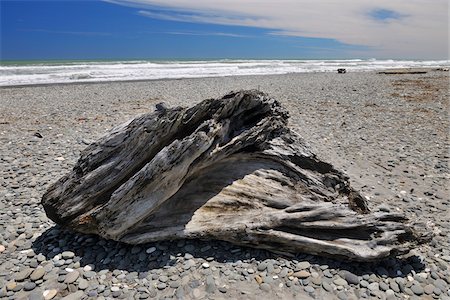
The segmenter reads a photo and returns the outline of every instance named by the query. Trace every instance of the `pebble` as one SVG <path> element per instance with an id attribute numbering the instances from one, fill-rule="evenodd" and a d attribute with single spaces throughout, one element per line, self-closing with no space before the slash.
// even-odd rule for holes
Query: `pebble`
<path id="1" fill-rule="evenodd" d="M 45 274 L 45 269 L 42 267 L 38 267 L 31 273 L 30 278 L 31 280 L 36 281 L 42 278 Z"/>
<path id="2" fill-rule="evenodd" d="M 5 246 L 1 245 L 0 246 L 0 253 L 4 252 L 6 250 Z"/>
<path id="3" fill-rule="evenodd" d="M 423 294 L 424 292 L 424 290 L 420 284 L 416 283 L 414 283 L 410 288 L 413 293 L 419 296 Z"/>
<path id="4" fill-rule="evenodd" d="M 32 282 L 26 282 L 23 287 L 25 291 L 29 291 L 33 290 L 36 286 L 36 283 Z"/>
<path id="5" fill-rule="evenodd" d="M 301 270 L 308 269 L 309 269 L 311 265 L 310 264 L 310 263 L 306 261 L 302 261 L 302 262 L 297 263 L 296 267 Z"/>
<path id="6" fill-rule="evenodd" d="M 159 290 L 162 290 L 166 288 L 167 287 L 166 283 L 161 282 L 161 283 L 158 284 L 157 287 Z"/>
<path id="7" fill-rule="evenodd" d="M 205 263 L 202 263 L 202 267 L 205 268 L 205 269 L 210 267 L 210 266 L 207 262 L 203 262 Z"/>
<path id="8" fill-rule="evenodd" d="M 311 286 L 305 286 L 304 289 L 306 292 L 311 293 L 311 294 L 315 292 L 315 289 Z"/>
<path id="9" fill-rule="evenodd" d="M 327 282 L 323 282 L 322 284 L 322 288 L 326 291 L 331 292 L 333 290 L 332 286 L 328 283 Z"/>
<path id="10" fill-rule="evenodd" d="M 378 291 L 379 289 L 379 283 L 377 282 L 373 282 L 371 283 L 366 287 L 371 291 Z"/>
<path id="11" fill-rule="evenodd" d="M 74 257 L 76 255 L 73 252 L 69 251 L 63 251 L 61 255 L 63 259 L 69 259 Z"/>
<path id="12" fill-rule="evenodd" d="M 262 283 L 260 286 L 260 289 L 266 292 L 269 292 L 271 290 L 271 286 L 270 285 L 266 283 Z"/>
<path id="13" fill-rule="evenodd" d="M 424 287 L 424 292 L 427 294 L 432 294 L 435 288 L 435 286 L 431 284 L 429 284 Z"/>
<path id="14" fill-rule="evenodd" d="M 44 299 L 46 300 L 50 300 L 54 298 L 57 294 L 57 290 L 55 289 L 51 289 L 49 290 L 45 290 L 43 293 Z"/>
<path id="15" fill-rule="evenodd" d="M 307 271 L 303 270 L 296 272 L 292 274 L 292 276 L 302 279 L 308 278 L 311 274 Z"/>
<path id="16" fill-rule="evenodd" d="M 342 278 L 338 278 L 334 280 L 333 279 L 333 283 L 337 285 L 338 286 L 346 286 L 348 284 L 346 280 Z"/>
<path id="17" fill-rule="evenodd" d="M 79 275 L 80 275 L 78 271 L 74 270 L 74 271 L 67 273 L 64 280 L 64 283 L 69 284 L 74 282 L 78 279 Z"/>
<path id="18" fill-rule="evenodd" d="M 89 286 L 89 284 L 87 280 L 81 278 L 78 282 L 78 287 L 80 290 L 84 290 L 88 288 Z"/>
<path id="19" fill-rule="evenodd" d="M 16 273 L 14 277 L 16 281 L 22 281 L 29 277 L 30 275 L 33 271 L 31 268 L 26 268 Z"/>
<path id="20" fill-rule="evenodd" d="M 61 299 L 64 300 L 79 300 L 83 298 L 84 294 L 82 291 L 77 291 L 68 295 Z"/>
<path id="21" fill-rule="evenodd" d="M 358 276 L 350 272 L 345 270 L 340 273 L 341 277 L 345 279 L 348 283 L 352 284 L 357 285 L 360 283 Z"/>
<path id="22" fill-rule="evenodd" d="M 265 262 L 261 262 L 260 264 L 259 262 L 257 269 L 258 271 L 262 271 L 266 270 L 267 266 L 267 263 Z"/>

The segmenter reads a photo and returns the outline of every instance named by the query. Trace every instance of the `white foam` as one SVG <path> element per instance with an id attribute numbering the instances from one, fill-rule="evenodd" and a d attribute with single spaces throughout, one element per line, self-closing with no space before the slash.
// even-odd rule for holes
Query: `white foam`
<path id="1" fill-rule="evenodd" d="M 353 59 L 349 60 L 226 60 L 204 61 L 131 61 L 97 62 L 71 62 L 63 64 L 47 63 L 24 65 L 0 65 L 0 86 L 29 85 L 40 84 L 80 82 L 93 82 L 135 80 L 181 78 L 192 78 L 218 76 L 281 74 L 311 72 L 335 72 L 337 68 L 344 68 L 353 72 L 378 70 L 392 68 L 437 67 L 448 67 L 450 64 L 449 60 L 432 61 L 400 60 Z"/>

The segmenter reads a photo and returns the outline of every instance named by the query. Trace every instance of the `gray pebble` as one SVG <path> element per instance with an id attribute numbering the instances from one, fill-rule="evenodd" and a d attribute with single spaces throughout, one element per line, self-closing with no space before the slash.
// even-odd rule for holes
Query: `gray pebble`
<path id="1" fill-rule="evenodd" d="M 341 273 L 340 271 L 340 276 L 344 278 L 348 283 L 357 285 L 361 282 L 360 281 L 358 277 L 358 276 L 348 271 L 342 271 Z"/>
<path id="2" fill-rule="evenodd" d="M 424 292 L 424 290 L 420 284 L 416 283 L 414 283 L 410 288 L 413 293 L 419 296 L 423 294 Z"/>
<path id="3" fill-rule="evenodd" d="M 78 279 L 79 275 L 80 275 L 78 271 L 74 270 L 75 271 L 70 272 L 65 276 L 64 283 L 69 284 L 74 282 Z"/>
<path id="4" fill-rule="evenodd" d="M 267 266 L 267 263 L 265 262 L 261 262 L 260 264 L 259 262 L 257 269 L 258 271 L 262 271 L 266 270 Z"/>
<path id="5" fill-rule="evenodd" d="M 33 290 L 36 286 L 36 283 L 32 282 L 26 282 L 25 284 L 24 282 L 23 288 L 25 291 L 29 291 Z"/>
<path id="6" fill-rule="evenodd" d="M 266 283 L 262 283 L 260 286 L 260 289 L 266 292 L 269 292 L 271 289 L 270 285 Z"/>
<path id="7" fill-rule="evenodd" d="M 333 283 L 337 285 L 338 286 L 345 286 L 347 285 L 347 281 L 345 279 L 338 277 L 340 278 L 338 278 L 334 280 L 333 279 Z"/>
<path id="8" fill-rule="evenodd" d="M 207 276 L 206 281 L 206 292 L 209 293 L 213 293 L 215 291 L 216 287 L 214 280 L 212 276 Z"/>
<path id="9" fill-rule="evenodd" d="M 304 289 L 307 293 L 311 293 L 311 294 L 315 292 L 315 289 L 311 286 L 305 286 Z"/>
<path id="10" fill-rule="evenodd" d="M 386 300 L 395 300 L 396 298 L 394 291 L 390 289 L 389 288 L 386 292 Z"/>
<path id="11" fill-rule="evenodd" d="M 22 281 L 29 277 L 33 270 L 30 268 L 25 268 L 14 275 L 15 280 L 18 281 Z"/>
<path id="12" fill-rule="evenodd" d="M 157 287 L 159 290 L 162 290 L 166 288 L 167 287 L 166 283 L 161 282 L 161 283 L 158 284 Z"/>
<path id="13" fill-rule="evenodd" d="M 379 284 L 379 288 L 380 290 L 385 291 L 389 289 L 389 286 L 384 282 L 380 282 Z"/>
<path id="14" fill-rule="evenodd" d="M 348 298 L 347 294 L 344 292 L 342 291 L 337 294 L 338 299 L 343 300 L 347 300 Z"/>
<path id="15" fill-rule="evenodd" d="M 78 291 L 74 293 L 72 293 L 68 295 L 61 299 L 64 300 L 78 300 L 83 299 L 81 298 L 85 295 L 84 294 L 82 291 Z"/>
<path id="16" fill-rule="evenodd" d="M 80 290 L 84 290 L 88 288 L 89 285 L 87 280 L 83 279 L 80 279 L 78 282 L 78 287 Z"/>
<path id="17" fill-rule="evenodd" d="M 330 292 L 333 290 L 332 286 L 328 283 L 327 282 L 323 282 L 322 285 L 322 287 L 325 291 Z"/>
<path id="18" fill-rule="evenodd" d="M 366 287 L 371 291 L 378 291 L 379 289 L 379 283 L 377 282 L 373 282 L 371 283 Z"/>

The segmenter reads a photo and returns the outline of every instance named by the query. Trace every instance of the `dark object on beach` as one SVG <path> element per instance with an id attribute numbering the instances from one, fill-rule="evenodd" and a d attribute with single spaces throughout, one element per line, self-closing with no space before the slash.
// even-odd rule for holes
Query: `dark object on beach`
<path id="1" fill-rule="evenodd" d="M 43 138 L 43 136 L 38 132 L 36 132 L 32 135 L 39 138 Z"/>
<path id="2" fill-rule="evenodd" d="M 337 68 L 337 72 L 341 74 L 346 73 L 346 69 L 344 68 L 339 68 L 338 70 Z"/>
<path id="3" fill-rule="evenodd" d="M 236 244 L 267 249 L 276 252 L 302 252 L 361 261 L 371 261 L 406 252 L 417 244 L 426 240 L 401 214 L 369 211 L 366 201 L 359 193 L 351 188 L 347 177 L 331 165 L 318 159 L 310 150 L 300 136 L 287 127 L 288 112 L 275 100 L 258 91 L 243 91 L 227 94 L 223 98 L 206 100 L 190 108 L 169 108 L 142 115 L 113 129 L 105 136 L 85 149 L 72 171 L 50 187 L 41 200 L 49 219 L 79 232 L 97 234 L 103 237 L 131 244 L 137 244 L 161 240 L 185 238 L 216 239 L 228 241 Z"/>
<path id="4" fill-rule="evenodd" d="M 426 74 L 427 72 L 427 70 L 423 69 L 389 69 L 391 70 L 387 70 L 378 72 L 378 74 L 396 75 L 407 74 Z"/>

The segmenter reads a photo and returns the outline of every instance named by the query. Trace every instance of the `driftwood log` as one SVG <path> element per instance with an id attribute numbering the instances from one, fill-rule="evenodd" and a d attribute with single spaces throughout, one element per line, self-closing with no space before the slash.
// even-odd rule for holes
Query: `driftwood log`
<path id="1" fill-rule="evenodd" d="M 318 159 L 299 136 L 287 127 L 288 113 L 277 101 L 260 92 L 242 91 L 228 94 L 221 99 L 208 99 L 190 108 L 168 108 L 158 104 L 155 112 L 145 114 L 115 128 L 102 138 L 85 149 L 72 171 L 51 186 L 42 198 L 42 203 L 49 218 L 57 223 L 80 232 L 96 234 L 102 237 L 132 244 L 171 239 L 192 238 L 225 240 L 236 244 L 287 252 L 303 252 L 362 261 L 370 261 L 406 252 L 423 239 L 401 214 L 370 211 L 365 199 L 349 185 L 348 178 L 329 164 Z"/>

